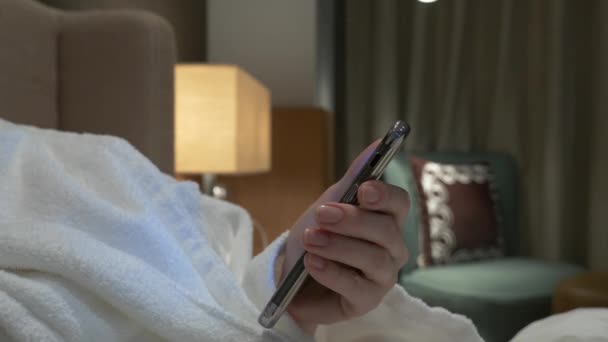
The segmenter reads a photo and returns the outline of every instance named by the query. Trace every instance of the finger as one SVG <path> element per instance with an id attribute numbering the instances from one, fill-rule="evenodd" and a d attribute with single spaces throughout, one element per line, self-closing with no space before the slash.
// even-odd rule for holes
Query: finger
<path id="1" fill-rule="evenodd" d="M 401 266 L 391 255 L 387 250 L 375 244 L 341 235 L 327 232 L 320 229 L 307 229 L 304 235 L 305 249 L 309 252 L 320 256 L 326 259 L 334 261 L 351 267 L 360 270 L 367 278 L 381 286 L 390 288 L 396 283 L 398 270 Z"/>
<path id="2" fill-rule="evenodd" d="M 359 187 L 357 194 L 361 209 L 362 208 L 370 210 L 383 212 L 388 214 L 394 216 L 398 225 L 401 226 L 404 222 L 410 207 L 410 201 L 408 193 L 402 188 L 374 180 L 371 180 L 364 183 Z"/>
<path id="3" fill-rule="evenodd" d="M 317 208 L 316 217 L 317 222 L 321 228 L 334 233 L 367 241 L 378 245 L 389 251 L 390 255 L 399 263 L 404 263 L 407 259 L 407 254 L 401 233 L 401 229 L 392 216 L 386 214 L 364 210 L 352 205 L 337 203 L 328 203 Z"/>
<path id="4" fill-rule="evenodd" d="M 377 306 L 387 291 L 370 280 L 365 278 L 358 272 L 351 268 L 326 259 L 312 253 L 307 253 L 305 259 L 305 266 L 311 277 L 320 284 L 335 292 L 345 298 L 340 302 L 340 306 L 345 317 L 350 318 L 359 316 L 371 310 Z"/>

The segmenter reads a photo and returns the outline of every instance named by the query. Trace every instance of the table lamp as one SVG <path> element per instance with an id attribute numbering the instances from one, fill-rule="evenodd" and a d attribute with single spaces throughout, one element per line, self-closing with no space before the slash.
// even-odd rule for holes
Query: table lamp
<path id="1" fill-rule="evenodd" d="M 267 88 L 238 66 L 230 65 L 190 64 L 177 64 L 175 70 L 175 173 L 185 175 L 202 175 L 202 191 L 216 197 L 225 197 L 225 190 L 214 182 L 217 174 L 248 174 L 269 171 L 271 166 L 271 123 L 270 94 Z"/>

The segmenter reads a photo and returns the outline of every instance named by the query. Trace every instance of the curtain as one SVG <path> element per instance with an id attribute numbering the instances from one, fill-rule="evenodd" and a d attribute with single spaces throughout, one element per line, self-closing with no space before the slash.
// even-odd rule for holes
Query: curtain
<path id="1" fill-rule="evenodd" d="M 608 131 L 608 3 L 601 0 L 578 1 L 574 0 L 439 0 L 433 3 L 422 3 L 412 0 L 353 0 L 345 2 L 345 50 L 344 81 L 345 120 L 336 124 L 337 135 L 346 139 L 344 160 L 336 161 L 342 166 L 372 140 L 383 135 L 388 127 L 398 118 L 406 119 L 414 129 L 405 146 L 408 151 L 501 151 L 511 153 L 518 162 L 522 179 L 522 226 L 521 247 L 526 254 L 550 260 L 566 260 L 598 269 L 608 269 Z"/>

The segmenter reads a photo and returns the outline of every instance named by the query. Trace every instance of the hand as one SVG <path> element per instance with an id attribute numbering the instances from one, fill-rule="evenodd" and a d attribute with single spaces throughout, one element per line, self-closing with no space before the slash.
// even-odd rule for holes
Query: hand
<path id="1" fill-rule="evenodd" d="M 357 173 L 379 142 L 375 142 L 359 155 L 342 179 L 332 186 L 302 215 L 291 229 L 286 246 L 284 263 L 280 274 L 276 279 L 281 279 L 293 266 L 304 251 L 309 252 L 305 258 L 305 267 L 312 278 L 305 284 L 289 306 L 288 311 L 303 329 L 313 334 L 318 324 L 328 324 L 350 319 L 364 314 L 375 308 L 396 282 L 399 269 L 404 265 L 408 258 L 401 232 L 401 227 L 409 209 L 409 197 L 403 189 L 376 181 L 368 181 L 361 185 L 358 191 L 359 206 L 337 203 L 354 179 Z"/>

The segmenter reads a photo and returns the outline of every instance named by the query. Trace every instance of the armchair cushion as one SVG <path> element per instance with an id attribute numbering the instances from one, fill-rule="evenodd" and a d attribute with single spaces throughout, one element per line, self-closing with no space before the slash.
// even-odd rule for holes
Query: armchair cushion
<path id="1" fill-rule="evenodd" d="M 493 180 L 493 172 L 485 162 L 449 163 L 435 162 L 411 155 L 410 160 L 415 176 L 419 199 L 421 246 L 422 252 L 419 256 L 419 266 L 428 266 L 438 264 L 446 264 L 497 257 L 503 255 L 502 237 L 499 225 L 497 192 Z"/>
<path id="2" fill-rule="evenodd" d="M 526 258 L 515 257 L 511 258 L 502 258 L 456 265 L 442 266 L 421 270 L 414 271 L 401 277 L 402 284 L 408 289 L 415 288 L 426 293 L 448 293 L 456 297 L 467 298 L 473 298 L 498 302 L 505 301 L 525 301 L 531 298 L 546 296 L 552 292 L 560 281 L 579 272 L 580 268 L 576 266 L 562 263 L 556 263 Z"/>
<path id="3" fill-rule="evenodd" d="M 421 269 L 401 275 L 400 282 L 410 294 L 420 298 L 432 306 L 442 306 L 449 310 L 465 315 L 473 320 L 481 335 L 488 340 L 506 341 L 517 331 L 532 321 L 539 319 L 549 314 L 549 305 L 553 291 L 561 280 L 580 272 L 581 268 L 573 265 L 515 257 L 489 260 Z"/>
<path id="4" fill-rule="evenodd" d="M 431 153 L 415 154 L 426 159 L 443 163 L 471 163 L 483 161 L 490 167 L 494 174 L 494 182 L 497 194 L 500 201 L 499 214 L 504 242 L 504 251 L 507 256 L 518 256 L 519 244 L 518 223 L 519 219 L 518 208 L 519 188 L 517 167 L 513 158 L 505 154 L 493 152 L 462 153 L 456 152 L 435 152 Z M 416 187 L 415 177 L 407 154 L 403 153 L 396 156 L 394 160 L 389 164 L 384 174 L 384 180 L 391 184 L 399 186 L 408 191 L 412 208 L 403 227 L 403 237 L 411 257 L 407 263 L 400 272 L 406 274 L 417 268 L 416 260 L 422 252 L 419 248 L 420 235 L 419 229 L 421 217 L 418 191 Z"/>

